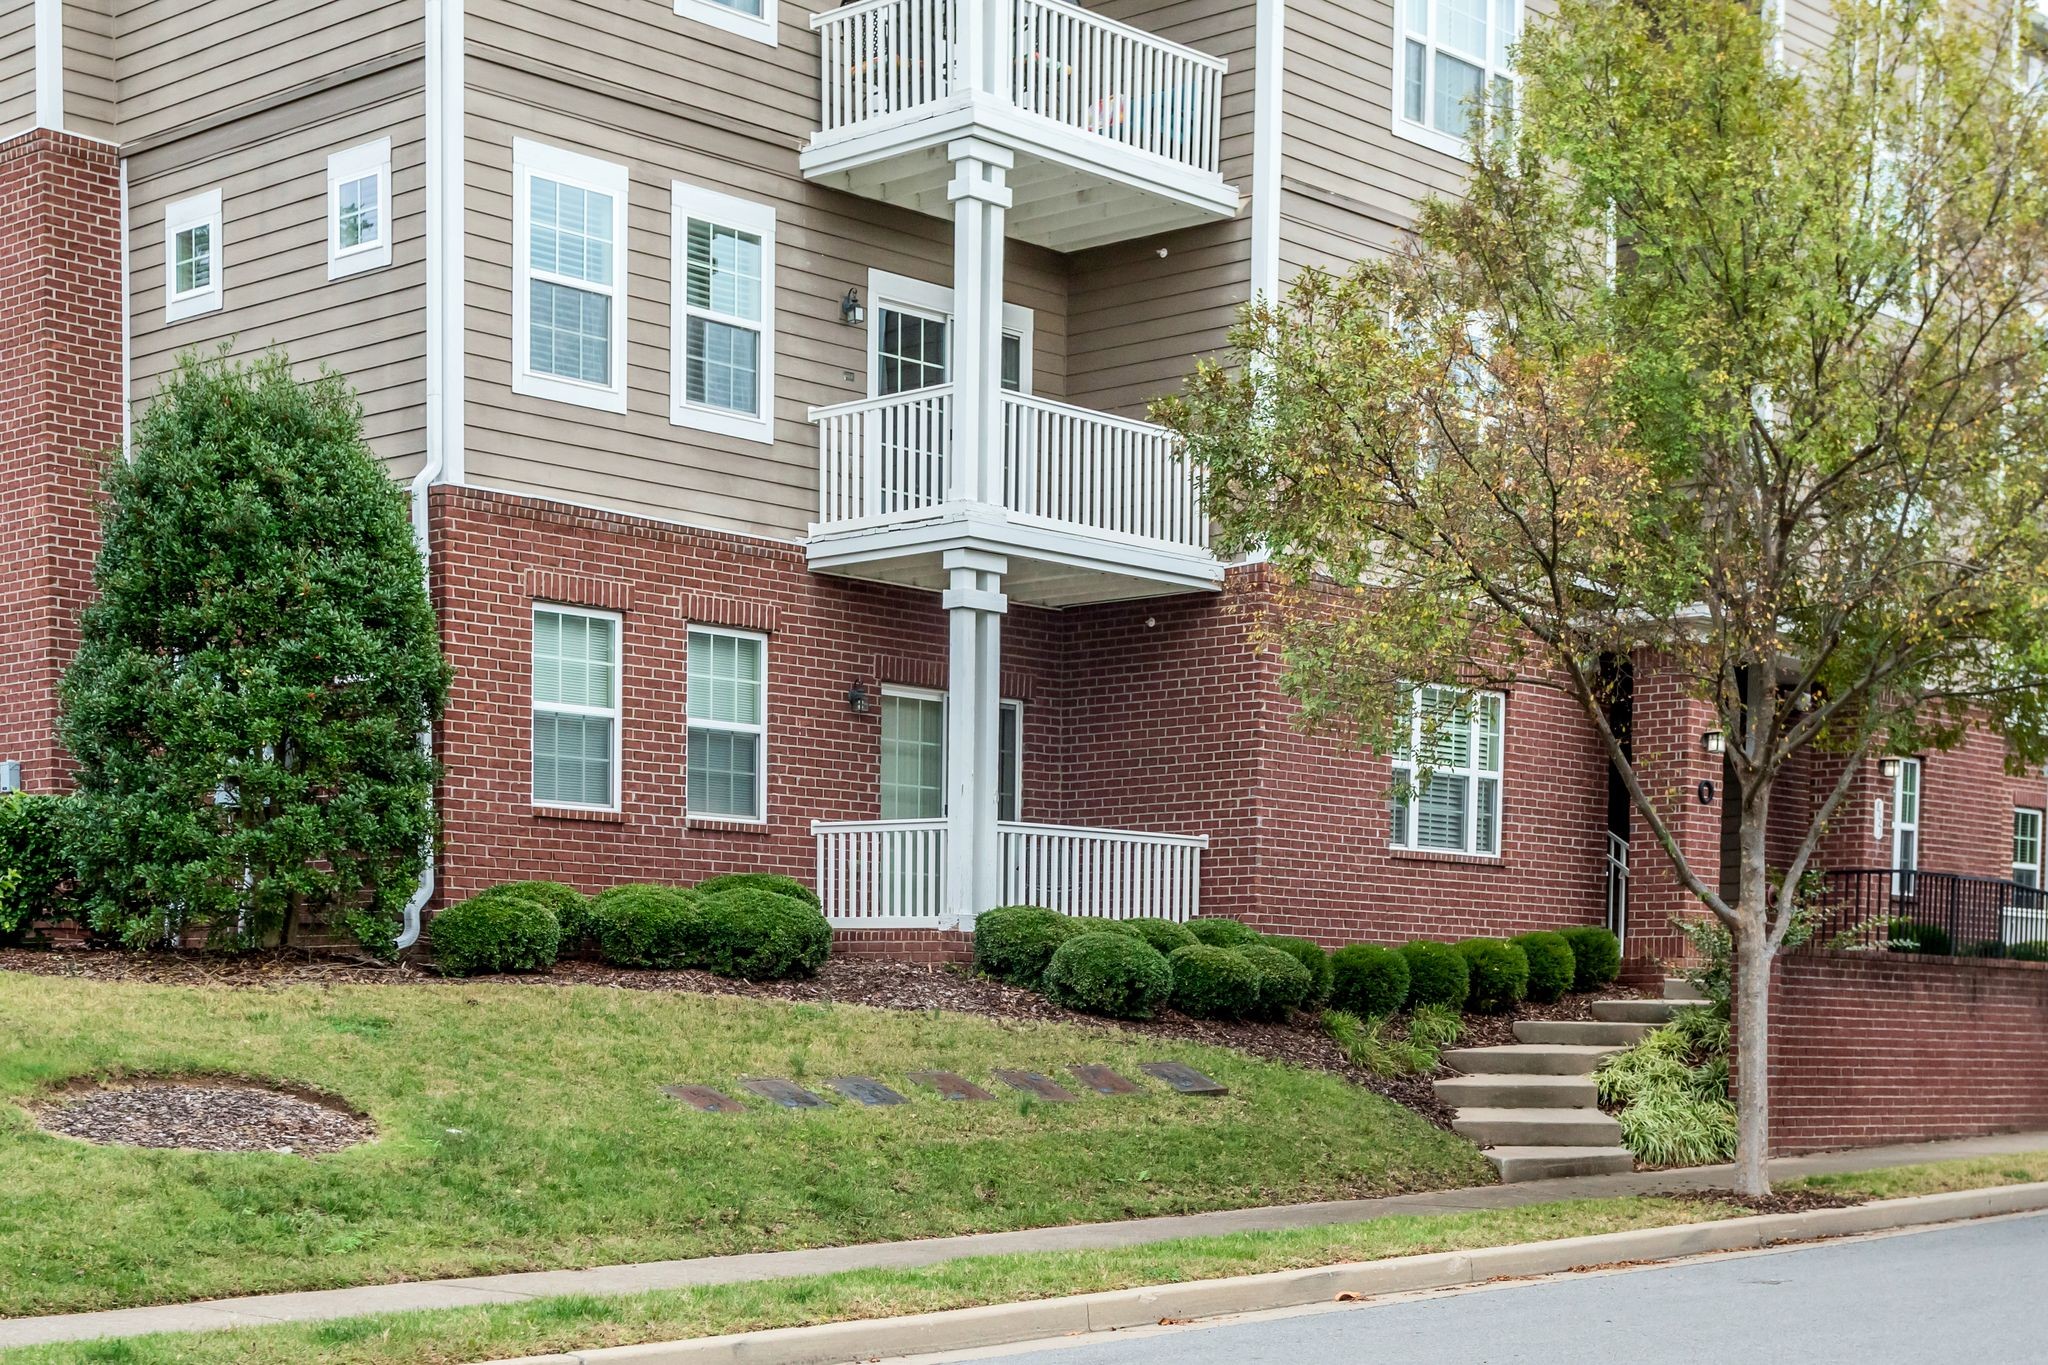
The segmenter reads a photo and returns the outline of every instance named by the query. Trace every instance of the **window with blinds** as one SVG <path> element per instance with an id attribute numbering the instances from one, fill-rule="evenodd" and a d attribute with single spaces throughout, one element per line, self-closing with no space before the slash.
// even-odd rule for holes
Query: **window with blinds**
<path id="1" fill-rule="evenodd" d="M 533 800 L 538 805 L 616 809 L 619 718 L 619 618 L 610 614 L 556 606 L 535 606 L 533 622 L 533 724 L 532 728 Z"/>
<path id="2" fill-rule="evenodd" d="M 1390 815 L 1392 845 L 1401 848 L 1496 856 L 1500 849 L 1504 732 L 1504 699 L 1499 693 L 1475 693 L 1438 685 L 1414 688 L 1403 719 L 1407 737 L 1393 760 L 1393 796 Z"/>
<path id="3" fill-rule="evenodd" d="M 697 186 L 674 185 L 674 321 L 676 329 L 675 423 L 763 441 L 772 440 L 774 210 Z"/>
<path id="4" fill-rule="evenodd" d="M 766 637 L 755 633 L 692 626 L 688 636 L 687 695 L 687 803 L 690 816 L 758 822 L 765 820 L 766 774 Z"/>
<path id="5" fill-rule="evenodd" d="M 519 276 L 514 291 L 516 351 L 514 391 L 621 412 L 626 410 L 624 248 L 627 169 L 521 139 L 515 139 L 515 262 Z"/>

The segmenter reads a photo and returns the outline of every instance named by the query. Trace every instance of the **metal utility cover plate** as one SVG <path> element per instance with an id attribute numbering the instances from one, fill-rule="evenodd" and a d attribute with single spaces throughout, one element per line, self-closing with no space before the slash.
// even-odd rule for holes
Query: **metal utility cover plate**
<path id="1" fill-rule="evenodd" d="M 865 1106 L 884 1106 L 899 1105 L 907 1102 L 903 1095 L 874 1079 L 862 1076 L 848 1076 L 829 1079 L 827 1084 L 839 1093 Z"/>
<path id="2" fill-rule="evenodd" d="M 997 1079 L 1014 1088 L 1050 1102 L 1068 1102 L 1076 1098 L 1073 1094 L 1048 1077 L 1038 1073 L 1025 1071 L 999 1069 L 992 1072 Z"/>
<path id="3" fill-rule="evenodd" d="M 1205 1075 L 1184 1064 L 1175 1062 L 1148 1062 L 1140 1064 L 1140 1070 L 1183 1094 L 1220 1096 L 1229 1094 L 1228 1089 Z"/>
<path id="4" fill-rule="evenodd" d="M 1111 1096 L 1142 1093 L 1140 1086 L 1106 1066 L 1095 1064 L 1076 1064 L 1068 1068 L 1083 1084 L 1100 1095 Z"/>
<path id="5" fill-rule="evenodd" d="M 701 1085 L 680 1084 L 662 1087 L 662 1094 L 681 1101 L 702 1112 L 723 1113 L 744 1112 L 744 1106 L 732 1098 L 713 1088 Z"/>
<path id="6" fill-rule="evenodd" d="M 786 1108 L 804 1108 L 825 1107 L 827 1101 L 785 1079 L 771 1078 L 745 1078 L 740 1081 L 741 1088 Z"/>
<path id="7" fill-rule="evenodd" d="M 942 1099 L 950 1101 L 985 1101 L 995 1098 L 991 1093 L 954 1072 L 946 1071 L 922 1071 L 909 1073 L 908 1078 L 912 1082 L 930 1087 L 939 1093 Z"/>

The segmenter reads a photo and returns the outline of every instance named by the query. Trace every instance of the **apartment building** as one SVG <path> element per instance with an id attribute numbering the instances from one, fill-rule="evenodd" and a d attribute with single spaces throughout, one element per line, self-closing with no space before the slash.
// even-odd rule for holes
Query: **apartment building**
<path id="1" fill-rule="evenodd" d="M 360 391 L 373 448 L 414 495 L 455 691 L 435 745 L 445 764 L 440 899 L 527 875 L 597 886 L 763 867 L 815 879 L 848 950 L 949 957 L 979 908 L 1028 900 L 1086 913 L 1230 914 L 1328 941 L 1505 932 L 1614 918 L 1631 862 L 1640 953 L 1670 946 L 1654 925 L 1683 899 L 1621 803 L 1590 727 L 1557 692 L 1534 686 L 1480 699 L 1457 757 L 1412 804 L 1389 801 L 1397 764 L 1299 734 L 1258 630 L 1270 603 L 1265 569 L 1211 554 L 1197 477 L 1145 411 L 1222 342 L 1237 308 L 1311 265 L 1337 268 L 1400 242 L 1420 200 L 1461 183 L 1464 96 L 1510 78 L 1519 0 L 1049 0 L 864 0 L 820 10 L 779 0 L 0 0 L 0 340 L 7 394 L 1 418 L 0 751 L 33 790 L 62 785 L 53 695 L 89 585 L 94 467 L 182 351 L 281 347 L 302 370 L 337 369 Z M 1872 771 L 1831 861 L 2040 879 L 2043 782 L 2005 777 L 1995 739 Z M 1728 806 L 1710 711 L 1641 659 L 1630 706 L 1636 756 L 1669 790 L 1696 791 L 1679 837 L 1711 866 Z M 1825 9 L 1798 2 L 1785 20 L 1788 43 L 1824 41 Z"/>

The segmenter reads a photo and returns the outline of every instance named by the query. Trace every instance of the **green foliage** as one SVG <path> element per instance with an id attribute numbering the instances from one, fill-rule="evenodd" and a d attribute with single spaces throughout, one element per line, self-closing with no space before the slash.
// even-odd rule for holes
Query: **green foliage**
<path id="1" fill-rule="evenodd" d="M 1904 917 L 1895 917 L 1888 922 L 1886 937 L 1889 950 L 1895 952 L 1946 956 L 1953 953 L 1953 945 L 1950 935 L 1940 926 Z"/>
<path id="2" fill-rule="evenodd" d="M 1731 1159 L 1736 1147 L 1737 1121 L 1734 1107 L 1727 1099 L 1703 1100 L 1670 1090 L 1658 1090 L 1641 1097 L 1618 1115 L 1623 1142 L 1643 1164 L 1687 1166 L 1713 1164 Z"/>
<path id="3" fill-rule="evenodd" d="M 821 910 L 822 902 L 815 891 L 797 878 L 779 874 L 756 872 L 739 872 L 718 875 L 699 883 L 694 889 L 702 895 L 714 895 L 727 890 L 746 888 L 764 890 L 791 897 L 804 903 L 814 910 Z"/>
<path id="4" fill-rule="evenodd" d="M 71 800 L 61 796 L 14 793 L 0 796 L 0 944 L 17 942 L 38 923 L 72 918 L 75 868 L 64 844 L 64 828 Z"/>
<path id="5" fill-rule="evenodd" d="M 1162 918 L 1144 917 L 1121 922 L 1139 935 L 1162 955 L 1169 954 L 1176 949 L 1200 942 L 1184 924 Z"/>
<path id="6" fill-rule="evenodd" d="M 515 896 L 545 904 L 554 914 L 561 931 L 561 948 L 573 950 L 590 932 L 590 898 L 564 883 L 541 880 L 529 880 L 496 885 L 479 894 L 484 896 L 497 895 Z"/>
<path id="7" fill-rule="evenodd" d="M 1670 1024 L 1651 1031 L 1633 1047 L 1605 1059 L 1595 1075 L 1602 1103 L 1619 1106 L 1623 1140 L 1639 1160 L 1652 1164 L 1704 1164 L 1728 1159 L 1735 1152 L 1735 1108 L 1728 1098 L 1730 1033 L 1727 1016 L 1710 1005 L 1680 1009 Z"/>
<path id="8" fill-rule="evenodd" d="M 1576 978 L 1576 962 L 1573 950 L 1564 936 L 1555 932 L 1535 931 L 1518 936 L 1510 941 L 1512 945 L 1521 949 L 1528 963 L 1527 998 L 1540 1003 L 1555 1002 L 1572 989 Z"/>
<path id="9" fill-rule="evenodd" d="M 1223 948 L 1240 948 L 1259 942 L 1261 937 L 1256 931 L 1236 920 L 1220 917 L 1197 917 L 1185 925 L 1200 943 Z"/>
<path id="10" fill-rule="evenodd" d="M 1407 960 L 1400 952 L 1377 944 L 1360 943 L 1346 946 L 1330 956 L 1332 1006 L 1337 1010 L 1362 1017 L 1389 1016 L 1400 1010 L 1408 1000 L 1411 983 Z"/>
<path id="11" fill-rule="evenodd" d="M 1384 1077 L 1427 1074 L 1437 1069 L 1443 1049 L 1455 1043 L 1464 1029 L 1462 1019 L 1456 1012 L 1440 1006 L 1424 1006 L 1409 1016 L 1405 1038 L 1394 1034 L 1391 1017 L 1383 1015 L 1360 1016 L 1345 1010 L 1332 1009 L 1322 1012 L 1323 1027 L 1353 1064 Z"/>
<path id="12" fill-rule="evenodd" d="M 701 922 L 701 958 L 683 965 L 702 967 L 718 975 L 758 981 L 812 976 L 822 967 L 830 951 L 831 929 L 817 908 L 806 901 L 757 884 L 741 883 L 707 895 L 699 886 L 693 895 Z"/>
<path id="13" fill-rule="evenodd" d="M 1410 1007 L 1438 1006 L 1461 1011 L 1467 1002 L 1470 986 L 1470 971 L 1464 956 L 1450 945 L 1429 940 L 1416 940 L 1403 945 L 1399 950 L 1409 969 L 1410 984 L 1408 1002 Z"/>
<path id="14" fill-rule="evenodd" d="M 1043 975 L 1044 992 L 1056 1003 L 1082 1012 L 1124 1019 L 1150 1019 L 1171 995 L 1175 976 L 1166 958 L 1137 934 L 1091 932 L 1078 933 L 1060 944 L 1053 954 Z"/>
<path id="15" fill-rule="evenodd" d="M 1255 943 L 1233 950 L 1249 961 L 1258 973 L 1257 999 L 1253 1012 L 1259 1019 L 1284 1020 L 1308 1003 L 1313 983 L 1310 971 L 1291 955 L 1280 949 L 1263 943 Z"/>
<path id="16" fill-rule="evenodd" d="M 435 768 L 418 737 L 441 713 L 449 683 L 403 493 L 364 445 L 359 402 L 336 375 L 301 384 L 282 355 L 246 364 L 186 356 L 134 426 L 133 459 L 109 462 L 95 601 L 83 612 L 81 646 L 63 680 L 60 737 L 78 762 L 78 792 L 68 834 L 95 928 L 140 946 L 203 930 L 209 945 L 254 944 L 287 935 L 299 909 L 327 913 L 373 950 L 388 951 L 401 909 L 412 894 L 435 828 L 430 801 Z"/>
<path id="17" fill-rule="evenodd" d="M 469 976 L 487 973 L 542 970 L 554 963 L 562 934 L 554 912 L 542 901 L 500 891 L 486 892 L 446 908 L 432 918 L 426 931 L 439 971 L 448 976 Z"/>
<path id="18" fill-rule="evenodd" d="M 1258 1008 L 1261 979 L 1260 970 L 1239 951 L 1200 943 L 1175 950 L 1168 959 L 1173 975 L 1171 1002 L 1176 1009 L 1193 1017 L 1235 1019 L 1247 1016 Z"/>
<path id="19" fill-rule="evenodd" d="M 1526 997 L 1529 979 L 1529 960 L 1519 947 L 1498 939 L 1476 937 L 1463 940 L 1453 946 L 1464 959 L 1469 972 L 1470 988 L 1465 1007 L 1476 1013 L 1502 1013 Z"/>
<path id="20" fill-rule="evenodd" d="M 1022 905 L 991 908 L 977 916 L 974 928 L 974 958 L 976 968 L 985 975 L 1017 985 L 1036 989 L 1056 948 L 1082 928 L 1075 920 L 1043 907 Z"/>
<path id="21" fill-rule="evenodd" d="M 1574 968 L 1573 992 L 1589 992 L 1609 985 L 1618 979 L 1620 968 L 1620 941 L 1614 933 L 1603 926 L 1576 926 L 1562 931 L 1562 936 L 1573 952 Z"/>
<path id="22" fill-rule="evenodd" d="M 1463 1035 L 1464 1027 L 1463 1015 L 1457 1010 L 1443 1005 L 1421 1005 L 1413 1009 L 1409 1017 L 1408 1031 L 1411 1041 L 1439 1051 L 1455 1045 Z"/>
<path id="23" fill-rule="evenodd" d="M 635 884 L 610 888 L 591 900 L 588 922 L 602 961 L 615 966 L 678 969 L 694 967 L 708 959 L 709 927 L 700 898 L 693 891 L 674 887 Z"/>
<path id="24" fill-rule="evenodd" d="M 1290 936 L 1263 935 L 1260 941 L 1291 955 L 1309 971 L 1311 978 L 1311 990 L 1306 1004 L 1311 1007 L 1320 1005 L 1329 999 L 1333 983 L 1333 972 L 1330 954 L 1319 945 L 1309 939 Z"/>
<path id="25" fill-rule="evenodd" d="M 2006 948 L 2005 955 L 2008 959 L 2033 962 L 2048 962 L 2048 940 L 2033 940 L 2012 945 Z"/>

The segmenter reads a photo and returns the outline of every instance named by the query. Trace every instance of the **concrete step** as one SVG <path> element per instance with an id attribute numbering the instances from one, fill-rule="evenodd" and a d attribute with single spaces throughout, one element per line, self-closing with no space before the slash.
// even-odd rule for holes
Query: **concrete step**
<path id="1" fill-rule="evenodd" d="M 1519 1020 L 1513 1026 L 1514 1035 L 1523 1043 L 1624 1047 L 1637 1042 L 1655 1026 L 1650 1023 L 1626 1023 L 1582 1021 Z"/>
<path id="2" fill-rule="evenodd" d="M 1704 1002 L 1707 998 L 1698 986 L 1683 978 L 1666 978 L 1663 982 L 1663 998 L 1667 1000 L 1688 1003 Z"/>
<path id="3" fill-rule="evenodd" d="M 1612 1045 L 1540 1044 L 1516 1044 L 1447 1050 L 1441 1059 L 1454 1070 L 1464 1074 L 1518 1074 L 1583 1075 L 1593 1073 L 1601 1059 L 1620 1049 Z"/>
<path id="4" fill-rule="evenodd" d="M 1683 1005 L 1668 999 L 1614 999 L 1593 1001 L 1590 1009 L 1594 1019 L 1603 1022 L 1618 1022 L 1660 1024 L 1668 1022 Z"/>
<path id="5" fill-rule="evenodd" d="M 1455 1108 L 1590 1108 L 1597 1105 L 1597 1088 L 1590 1075 L 1507 1074 L 1503 1075 L 1460 1075 L 1436 1080 L 1434 1088 L 1440 1097 Z"/>
<path id="6" fill-rule="evenodd" d="M 1481 1152 L 1497 1169 L 1503 1183 L 1570 1176 L 1626 1173 L 1634 1170 L 1634 1158 L 1627 1148 L 1616 1146 L 1547 1147 L 1543 1146 L 1502 1146 Z"/>
<path id="7" fill-rule="evenodd" d="M 1520 1108 L 1475 1107 L 1457 1110 L 1452 1129 L 1483 1147 L 1519 1146 L 1540 1147 L 1612 1146 L 1621 1143 L 1620 1123 L 1598 1109 Z"/>

